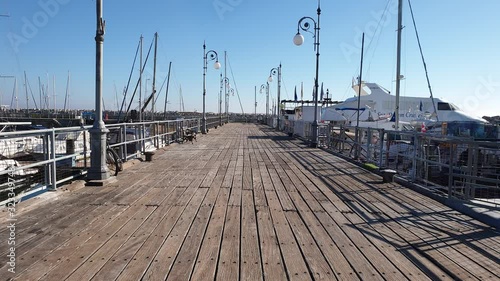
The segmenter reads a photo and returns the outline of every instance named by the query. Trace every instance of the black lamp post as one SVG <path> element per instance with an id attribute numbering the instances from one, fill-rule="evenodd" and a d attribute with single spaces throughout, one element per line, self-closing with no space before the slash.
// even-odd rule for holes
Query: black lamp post
<path id="1" fill-rule="evenodd" d="M 302 17 L 298 22 L 297 33 L 293 39 L 294 44 L 298 46 L 302 45 L 304 41 L 304 37 L 300 33 L 300 29 L 309 33 L 313 34 L 314 42 L 314 48 L 316 52 L 316 65 L 315 88 L 315 97 L 314 116 L 314 120 L 312 126 L 312 134 L 311 147 L 317 147 L 318 141 L 318 109 L 319 77 L 319 61 L 320 53 L 319 49 L 320 45 L 320 17 L 321 11 L 320 4 L 320 0 L 318 0 L 317 17 L 317 21 L 310 17 Z M 311 22 L 314 24 L 314 32 L 310 32 Z"/>
<path id="2" fill-rule="evenodd" d="M 206 46 L 204 42 L 203 47 L 204 56 L 203 75 L 203 111 L 201 129 L 202 134 L 206 134 L 207 133 L 206 122 L 206 90 L 206 74 L 207 70 L 208 58 L 211 60 L 215 60 L 214 67 L 216 69 L 220 69 L 221 65 L 218 60 L 218 56 L 216 51 L 212 50 L 206 51 Z"/>
<path id="3" fill-rule="evenodd" d="M 261 94 L 264 89 L 266 92 L 266 117 L 265 121 L 267 125 L 268 120 L 269 106 L 269 82 L 266 82 L 266 84 L 262 84 L 260 88 L 260 92 Z"/>
<path id="4" fill-rule="evenodd" d="M 226 77 L 223 78 L 221 72 L 220 77 L 220 86 L 219 103 L 219 125 L 221 126 L 223 125 L 222 118 L 222 96 L 223 86 L 225 85 L 229 85 L 229 79 Z M 226 97 L 225 97 L 226 99 L 228 98 Z"/>
<path id="5" fill-rule="evenodd" d="M 281 62 L 278 68 L 273 68 L 270 70 L 270 74 L 268 80 L 268 81 L 270 84 L 273 80 L 273 75 L 277 76 L 278 80 L 277 91 L 277 100 L 278 104 L 277 117 L 277 129 L 280 130 L 280 118 L 281 114 L 280 99 L 281 76 Z"/>

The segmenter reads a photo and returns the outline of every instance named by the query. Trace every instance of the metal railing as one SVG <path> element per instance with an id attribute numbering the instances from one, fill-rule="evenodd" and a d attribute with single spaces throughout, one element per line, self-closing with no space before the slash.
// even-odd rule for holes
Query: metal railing
<path id="1" fill-rule="evenodd" d="M 446 198 L 472 205 L 478 205 L 482 208 L 500 210 L 500 141 L 479 141 L 469 138 L 444 136 L 413 131 L 391 131 L 373 128 L 359 128 L 347 126 L 341 127 L 320 123 L 318 127 L 318 146 L 351 159 L 370 165 L 365 165 L 377 171 L 388 169 L 397 171 L 398 176 L 410 182 L 416 183 L 434 193 L 440 194 Z M 312 123 L 299 120 L 283 120 L 281 131 L 300 138 L 309 141 L 312 134 Z"/>
<path id="2" fill-rule="evenodd" d="M 54 190 L 60 185 L 85 175 L 90 167 L 90 135 L 88 131 L 93 126 L 73 127 L 11 132 L 1 132 L 0 137 L 0 184 L 0 205 L 3 205 L 9 201 L 27 197 L 45 190 Z M 125 161 L 139 157 L 147 151 L 152 151 L 175 142 L 181 142 L 187 128 L 195 132 L 200 132 L 200 119 L 182 119 L 176 120 L 113 124 L 105 125 L 109 130 L 108 136 L 109 146 L 115 149 L 121 159 Z"/>
<path id="3" fill-rule="evenodd" d="M 413 182 L 417 182 L 429 189 L 443 194 L 449 198 L 466 201 L 471 204 L 478 203 L 489 208 L 500 209 L 500 142 L 478 141 L 468 138 L 462 138 L 434 135 L 410 131 L 387 131 L 383 129 L 365 128 L 358 128 L 358 140 L 356 140 L 356 127 L 338 127 L 328 126 L 327 149 L 362 162 L 370 163 L 379 170 L 390 169 L 395 170 L 402 177 Z"/>

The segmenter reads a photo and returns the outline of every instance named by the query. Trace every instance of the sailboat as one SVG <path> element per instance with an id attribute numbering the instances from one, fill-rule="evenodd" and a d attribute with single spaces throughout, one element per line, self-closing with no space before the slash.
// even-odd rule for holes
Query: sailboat
<path id="1" fill-rule="evenodd" d="M 465 122 L 484 125 L 488 123 L 486 120 L 467 114 L 452 103 L 442 99 L 434 98 L 431 90 L 431 97 L 427 98 L 423 97 L 400 97 L 400 82 L 403 78 L 400 72 L 401 58 L 402 7 L 402 0 L 399 0 L 398 17 L 398 26 L 396 80 L 396 92 L 393 96 L 388 90 L 376 83 L 370 83 L 353 79 L 352 84 L 352 88 L 357 95 L 359 94 L 359 108 L 358 105 L 358 96 L 353 97 L 347 99 L 343 102 L 330 107 L 324 108 L 321 115 L 323 121 L 345 122 L 348 126 L 356 123 L 358 112 L 359 112 L 359 127 L 381 128 L 389 130 L 400 130 L 420 128 L 424 128 L 424 126 L 435 125 L 452 122 Z"/>

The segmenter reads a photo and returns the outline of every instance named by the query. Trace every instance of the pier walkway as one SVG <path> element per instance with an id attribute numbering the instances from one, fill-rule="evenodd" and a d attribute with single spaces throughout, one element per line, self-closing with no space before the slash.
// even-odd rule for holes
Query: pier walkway
<path id="1" fill-rule="evenodd" d="M 71 186 L 19 204 L 16 208 L 15 237 L 15 274 L 9 273 L 8 212 L 3 208 L 0 214 L 0 276 L 2 280 L 155 280 L 391 280 L 500 280 L 500 236 L 496 230 L 397 183 L 382 183 L 381 178 L 320 149 L 307 148 L 301 141 L 292 139 L 267 127 L 254 124 L 227 124 L 199 137 L 194 143 L 174 144 L 157 152 L 152 162 L 142 162 L 132 165 L 103 187 Z"/>

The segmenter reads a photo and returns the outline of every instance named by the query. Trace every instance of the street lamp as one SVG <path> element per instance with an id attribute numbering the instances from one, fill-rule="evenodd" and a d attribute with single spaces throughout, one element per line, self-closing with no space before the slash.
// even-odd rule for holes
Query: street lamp
<path id="1" fill-rule="evenodd" d="M 96 79 L 95 88 L 96 92 L 95 97 L 95 107 L 96 105 L 95 119 L 93 126 L 89 131 L 91 135 L 91 166 L 88 171 L 87 178 L 89 180 L 105 180 L 109 178 L 108 169 L 106 163 L 106 136 L 109 131 L 105 126 L 102 117 L 102 100 L 103 62 L 103 46 L 105 30 L 105 22 L 102 17 L 102 11 L 103 9 L 102 0 L 96 0 L 97 23 L 97 27 L 95 39 L 96 45 Z"/>
<path id="2" fill-rule="evenodd" d="M 216 51 L 212 50 L 206 51 L 206 46 L 204 41 L 203 48 L 204 57 L 203 76 L 203 105 L 202 126 L 201 130 L 202 134 L 206 134 L 207 133 L 206 122 L 206 106 L 205 108 L 206 102 L 205 103 L 206 95 L 206 74 L 207 70 L 208 58 L 211 60 L 215 60 L 214 67 L 216 69 L 220 69 L 221 65 L 218 60 L 218 56 Z"/>
<path id="3" fill-rule="evenodd" d="M 277 119 L 277 129 L 280 130 L 280 118 L 281 114 L 280 101 L 280 97 L 281 77 L 281 62 L 278 68 L 273 68 L 270 70 L 270 74 L 268 78 L 268 82 L 271 83 L 273 80 L 273 75 L 277 76 L 278 80 L 277 89 L 278 111 L 277 109 L 278 114 Z"/>
<path id="4" fill-rule="evenodd" d="M 293 39 L 294 44 L 298 46 L 302 45 L 304 41 L 304 37 L 300 33 L 300 29 L 309 33 L 313 34 L 314 42 L 314 48 L 316 52 L 316 66 L 315 89 L 315 97 L 314 116 L 314 120 L 312 126 L 312 134 L 311 147 L 317 147 L 318 141 L 318 111 L 319 75 L 319 60 L 320 54 L 319 50 L 320 44 L 320 16 L 321 12 L 320 5 L 320 0 L 318 0 L 317 17 L 317 21 L 310 17 L 302 17 L 298 22 L 297 33 Z M 311 21 L 314 25 L 314 33 L 309 30 L 311 26 Z"/>
<path id="5" fill-rule="evenodd" d="M 221 126 L 223 125 L 222 118 L 222 96 L 223 86 L 225 85 L 229 85 L 229 79 L 226 77 L 223 78 L 221 72 L 220 77 L 220 86 L 219 103 L 219 125 Z M 225 97 L 226 99 L 228 98 L 226 97 Z"/>
<path id="6" fill-rule="evenodd" d="M 266 82 L 266 84 L 262 84 L 260 88 L 260 92 L 261 94 L 264 89 L 266 92 L 266 125 L 268 121 L 269 105 L 269 82 Z"/>

